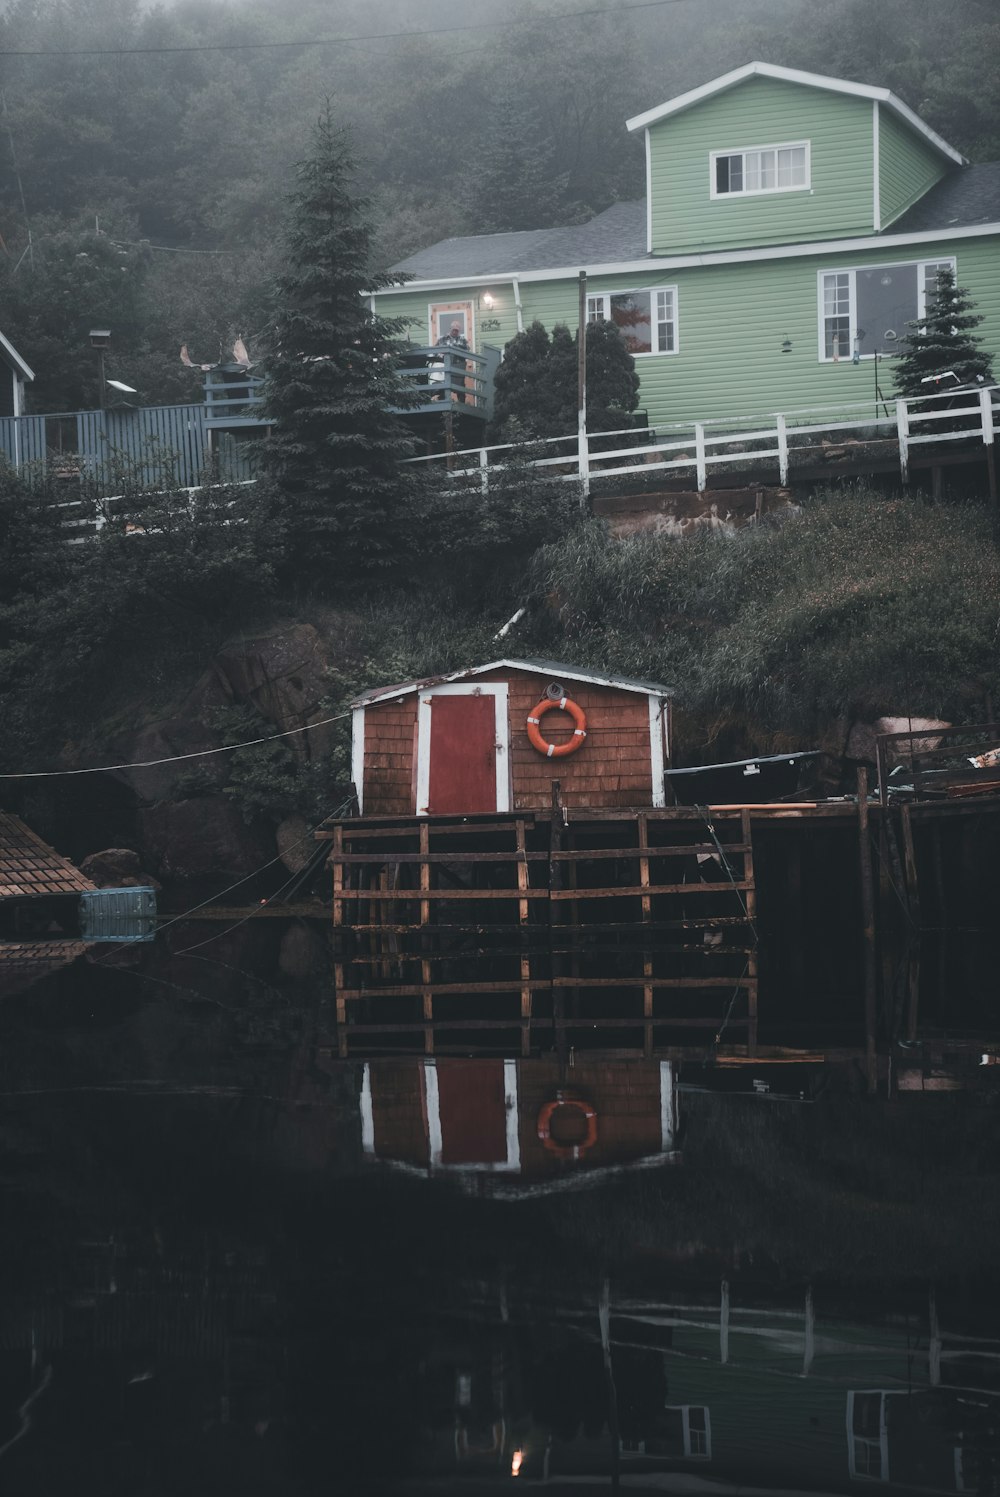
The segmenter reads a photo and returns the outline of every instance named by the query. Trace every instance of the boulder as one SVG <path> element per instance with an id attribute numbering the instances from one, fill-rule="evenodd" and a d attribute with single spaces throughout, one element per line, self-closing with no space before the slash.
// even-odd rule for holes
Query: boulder
<path id="1" fill-rule="evenodd" d="M 295 980 L 304 980 L 324 972 L 328 964 L 327 947 L 319 931 L 297 920 L 285 932 L 281 940 L 278 962 L 279 968 L 284 975 Z"/>
<path id="2" fill-rule="evenodd" d="M 277 825 L 275 836 L 278 852 L 284 867 L 292 874 L 300 872 L 306 865 L 316 850 L 316 843 L 309 834 L 309 825 L 302 816 L 290 816 Z"/>
<path id="3" fill-rule="evenodd" d="M 845 751 L 847 759 L 876 763 L 876 739 L 879 734 L 949 728 L 951 724 L 942 720 L 919 717 L 894 717 L 885 716 L 876 719 L 873 723 L 856 722 L 851 726 Z M 937 747 L 941 740 L 935 736 L 914 741 L 900 739 L 888 761 L 890 765 L 905 762 L 909 759 L 911 741 L 916 749 Z"/>
<path id="4" fill-rule="evenodd" d="M 260 830 L 247 826 L 238 808 L 226 796 L 215 795 L 171 802 L 162 802 L 139 813 L 140 833 L 144 857 L 162 879 L 181 882 L 210 877 L 249 874 L 262 866 L 275 856 L 273 840 Z"/>
<path id="5" fill-rule="evenodd" d="M 160 886 L 156 880 L 142 870 L 138 854 L 134 850 L 123 848 L 108 848 L 88 855 L 81 861 L 80 870 L 99 888 L 152 887 L 157 890 Z"/>
<path id="6" fill-rule="evenodd" d="M 217 655 L 212 668 L 216 679 L 232 700 L 251 705 L 279 731 L 299 728 L 312 719 L 323 716 L 315 710 L 328 688 L 328 667 L 324 644 L 318 632 L 311 624 L 295 623 L 249 640 L 243 639 L 223 647 Z M 317 749 L 313 734 L 301 733 L 286 740 L 290 750 L 305 761 L 315 756 Z"/>

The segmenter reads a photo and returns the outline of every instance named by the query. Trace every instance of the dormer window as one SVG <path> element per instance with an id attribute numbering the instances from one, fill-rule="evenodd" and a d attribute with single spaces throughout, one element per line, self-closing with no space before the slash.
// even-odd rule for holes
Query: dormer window
<path id="1" fill-rule="evenodd" d="M 810 185 L 810 148 L 809 141 L 756 147 L 736 151 L 711 152 L 710 157 L 710 186 L 712 198 L 754 195 L 808 189 Z"/>

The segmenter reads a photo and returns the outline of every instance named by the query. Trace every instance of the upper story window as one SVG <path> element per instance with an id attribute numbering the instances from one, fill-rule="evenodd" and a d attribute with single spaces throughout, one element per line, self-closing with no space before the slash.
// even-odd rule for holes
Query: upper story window
<path id="1" fill-rule="evenodd" d="M 587 298 L 587 322 L 610 321 L 617 326 L 630 352 L 635 355 L 677 352 L 677 295 L 676 286 L 649 290 L 590 294 Z"/>
<path id="2" fill-rule="evenodd" d="M 939 269 L 955 269 L 955 260 L 947 260 L 883 265 L 820 273 L 820 357 L 824 362 L 852 358 L 855 352 L 861 358 L 892 355 L 909 335 L 908 324 L 925 317 L 933 304 Z"/>
<path id="3" fill-rule="evenodd" d="M 796 142 L 769 146 L 754 147 L 738 151 L 711 152 L 710 161 L 712 198 L 739 196 L 807 189 L 810 185 L 810 142 Z"/>

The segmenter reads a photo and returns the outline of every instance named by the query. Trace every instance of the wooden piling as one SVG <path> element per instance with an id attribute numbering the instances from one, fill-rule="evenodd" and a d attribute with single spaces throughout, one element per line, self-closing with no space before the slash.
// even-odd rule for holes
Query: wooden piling
<path id="1" fill-rule="evenodd" d="M 875 901 L 869 825 L 868 788 L 867 768 L 860 767 L 857 771 L 859 858 L 863 922 L 862 926 L 864 977 L 865 1064 L 868 1092 L 874 1095 L 877 1084 L 876 1026 L 877 982 L 876 953 Z"/>

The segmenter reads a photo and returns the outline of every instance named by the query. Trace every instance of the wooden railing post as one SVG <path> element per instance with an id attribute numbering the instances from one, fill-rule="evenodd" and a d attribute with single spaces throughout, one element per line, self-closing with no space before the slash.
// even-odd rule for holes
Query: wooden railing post
<path id="1" fill-rule="evenodd" d="M 896 414 L 901 480 L 904 485 L 909 482 L 908 465 L 909 423 L 907 403 L 905 399 L 897 399 L 896 404 Z"/>
<path id="2" fill-rule="evenodd" d="M 699 492 L 703 492 L 707 487 L 707 470 L 704 425 L 696 422 L 695 427 L 696 459 L 697 487 Z"/>
<path id="3" fill-rule="evenodd" d="M 582 502 L 584 506 L 589 505 L 590 489 L 589 440 L 585 424 L 581 420 L 578 432 L 578 464 L 581 489 Z"/>
<path id="4" fill-rule="evenodd" d="M 995 428 L 992 392 L 988 387 L 979 391 L 981 417 L 982 437 L 986 452 L 988 476 L 989 494 L 993 515 L 994 536 L 997 534 L 997 503 L 998 495 L 994 446 Z"/>
<path id="5" fill-rule="evenodd" d="M 480 471 L 480 484 L 481 492 L 484 497 L 488 496 L 489 489 L 488 468 L 488 452 L 485 447 L 480 449 L 479 459 Z"/>
<path id="6" fill-rule="evenodd" d="M 788 454 L 787 431 L 785 417 L 779 413 L 776 418 L 777 441 L 779 456 L 779 481 L 782 487 L 787 486 L 788 476 Z"/>

